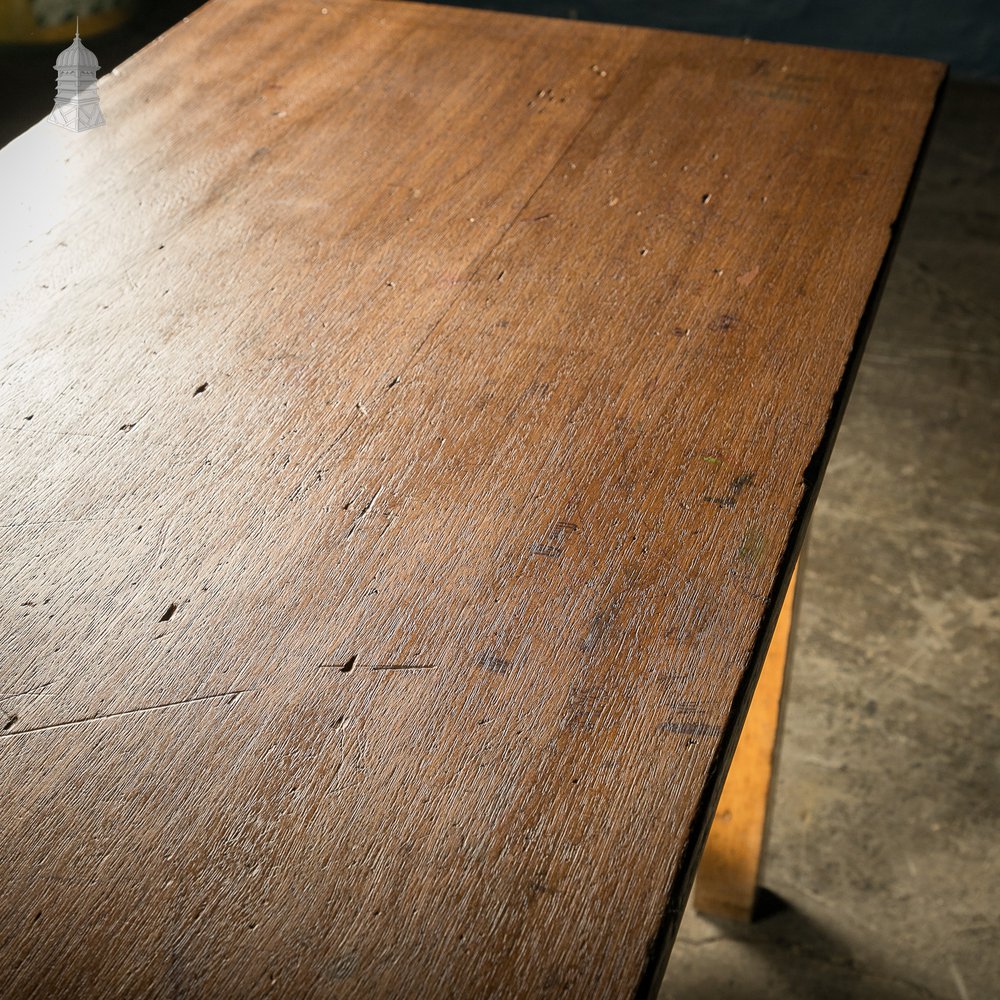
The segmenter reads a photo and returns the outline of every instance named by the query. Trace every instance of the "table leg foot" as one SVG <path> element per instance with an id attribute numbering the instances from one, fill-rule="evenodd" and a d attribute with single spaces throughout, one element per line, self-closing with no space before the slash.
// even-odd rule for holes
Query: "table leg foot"
<path id="1" fill-rule="evenodd" d="M 758 881 L 765 838 L 767 814 L 779 727 L 781 699 L 791 630 L 795 587 L 798 570 L 797 566 L 791 578 L 758 682 L 728 774 L 704 850 L 695 884 L 694 903 L 695 909 L 706 915 L 748 922 L 753 919 L 758 890 Z"/>

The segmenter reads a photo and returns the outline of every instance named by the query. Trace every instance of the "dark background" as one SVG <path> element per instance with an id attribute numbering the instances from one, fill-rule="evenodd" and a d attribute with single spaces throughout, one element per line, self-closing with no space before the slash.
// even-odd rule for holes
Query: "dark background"
<path id="1" fill-rule="evenodd" d="M 926 57 L 949 63 L 955 76 L 1000 79 L 1000 0 L 568 0 L 444 0 L 454 5 L 639 25 L 777 41 Z"/>
<path id="2" fill-rule="evenodd" d="M 667 28 L 928 57 L 950 63 L 953 76 L 1000 81 L 1000 0 L 737 0 L 482 0 L 460 0 L 456 5 Z M 64 44 L 37 46 L 0 46 L 0 91 L 4 96 L 0 121 L 0 146 L 49 113 L 54 95 L 53 62 Z M 126 26 L 88 40 L 101 61 L 104 74 L 201 4 L 192 0 L 140 0 L 136 13 Z"/>

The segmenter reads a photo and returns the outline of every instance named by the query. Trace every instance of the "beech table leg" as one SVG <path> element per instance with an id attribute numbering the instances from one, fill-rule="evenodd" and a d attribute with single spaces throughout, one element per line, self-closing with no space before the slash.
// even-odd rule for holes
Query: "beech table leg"
<path id="1" fill-rule="evenodd" d="M 779 725 L 781 700 L 792 619 L 797 570 L 793 572 L 737 748 L 735 752 L 698 870 L 694 895 L 695 909 L 707 915 L 746 921 L 752 920 L 765 836 L 766 822 Z"/>

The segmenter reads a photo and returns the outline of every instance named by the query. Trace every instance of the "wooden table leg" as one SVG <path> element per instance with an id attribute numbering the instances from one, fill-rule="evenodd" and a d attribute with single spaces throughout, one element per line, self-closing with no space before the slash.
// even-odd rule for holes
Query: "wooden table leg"
<path id="1" fill-rule="evenodd" d="M 694 905 L 698 911 L 707 915 L 746 921 L 752 920 L 765 837 L 767 814 L 779 724 L 781 700 L 792 620 L 797 569 L 793 572 L 751 704 L 717 809 L 701 861 L 695 886 Z"/>

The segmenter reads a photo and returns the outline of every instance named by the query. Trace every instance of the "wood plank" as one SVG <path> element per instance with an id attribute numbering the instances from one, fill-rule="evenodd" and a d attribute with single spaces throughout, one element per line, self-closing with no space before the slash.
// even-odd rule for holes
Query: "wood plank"
<path id="1" fill-rule="evenodd" d="M 699 911 L 709 915 L 748 922 L 753 918 L 763 856 L 776 752 L 780 735 L 781 706 L 794 611 L 796 568 L 785 595 L 736 750 L 730 765 L 701 860 L 695 885 L 694 905 Z"/>
<path id="2" fill-rule="evenodd" d="M 43 179 L 50 196 L 4 231 L 0 431 L 7 457 L 0 494 L 0 678 L 4 893 L 0 946 L 13 995 L 139 994 L 400 996 L 631 995 L 655 988 L 766 631 L 816 483 L 813 472 L 942 76 L 934 63 L 414 5 L 214 0 L 100 85 L 108 127 L 78 136 L 41 125 L 0 153 L 0 169 Z"/>

